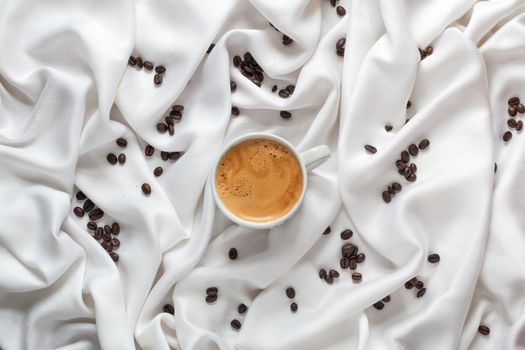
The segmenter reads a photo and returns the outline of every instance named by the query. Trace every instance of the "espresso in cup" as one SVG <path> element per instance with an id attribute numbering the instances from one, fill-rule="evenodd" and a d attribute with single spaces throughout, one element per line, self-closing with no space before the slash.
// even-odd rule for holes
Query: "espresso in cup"
<path id="1" fill-rule="evenodd" d="M 303 178 L 301 165 L 296 157 L 295 153 L 286 146 L 274 140 L 263 138 L 253 138 L 242 141 L 230 148 L 223 156 L 217 166 L 215 180 L 217 195 L 224 206 L 234 215 L 246 221 L 261 223 L 274 221 L 284 216 L 291 211 L 300 199 L 303 191 Z"/>

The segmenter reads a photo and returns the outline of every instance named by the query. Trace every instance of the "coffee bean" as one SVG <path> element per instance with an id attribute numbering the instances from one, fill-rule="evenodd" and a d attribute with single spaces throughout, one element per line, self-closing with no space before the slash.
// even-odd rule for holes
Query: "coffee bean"
<path id="1" fill-rule="evenodd" d="M 211 44 L 210 45 L 207 50 L 206 53 L 207 54 L 211 53 L 211 52 L 215 46 L 215 44 L 213 43 Z"/>
<path id="2" fill-rule="evenodd" d="M 169 152 L 161 151 L 161 159 L 165 161 L 167 161 L 169 158 Z"/>
<path id="3" fill-rule="evenodd" d="M 111 241 L 112 245 L 117 248 L 120 246 L 120 240 L 116 238 L 112 238 Z"/>
<path id="4" fill-rule="evenodd" d="M 340 259 L 340 267 L 343 269 L 345 269 L 349 267 L 349 262 L 350 262 L 349 258 L 344 257 Z"/>
<path id="5" fill-rule="evenodd" d="M 147 145 L 145 149 L 145 155 L 148 156 L 152 156 L 154 153 L 154 147 L 150 145 Z"/>
<path id="6" fill-rule="evenodd" d="M 104 233 L 103 229 L 102 227 L 98 227 L 95 232 L 94 235 L 95 239 L 99 240 L 103 238 L 102 237 Z"/>
<path id="7" fill-rule="evenodd" d="M 286 35 L 284 34 L 283 33 L 282 39 L 282 43 L 285 45 L 291 45 L 289 44 L 293 43 L 293 39 L 292 39 Z"/>
<path id="8" fill-rule="evenodd" d="M 118 161 L 120 164 L 124 164 L 126 162 L 126 158 L 125 154 L 121 153 L 120 155 L 119 153 L 118 160 Z"/>
<path id="9" fill-rule="evenodd" d="M 510 131 L 506 131 L 503 136 L 503 140 L 506 142 L 510 141 L 512 137 L 512 133 Z"/>
<path id="10" fill-rule="evenodd" d="M 401 154 L 401 160 L 406 163 L 408 163 L 410 159 L 410 155 L 407 151 L 403 151 Z"/>
<path id="11" fill-rule="evenodd" d="M 356 252 L 356 246 L 350 243 L 346 243 L 342 248 L 342 255 L 345 257 L 349 257 Z"/>
<path id="12" fill-rule="evenodd" d="M 393 191 L 400 192 L 402 190 L 402 186 L 399 183 L 395 182 L 393 183 L 392 184 L 392 188 L 395 190 Z"/>
<path id="13" fill-rule="evenodd" d="M 236 319 L 235 319 L 231 321 L 231 325 L 235 330 L 239 330 L 241 327 L 241 322 Z"/>
<path id="14" fill-rule="evenodd" d="M 228 254 L 230 259 L 233 260 L 237 259 L 238 255 L 238 252 L 236 248 L 232 248 L 230 249 Z"/>
<path id="15" fill-rule="evenodd" d="M 431 142 L 427 139 L 425 139 L 421 141 L 418 146 L 420 150 L 423 150 L 429 147 L 430 143 Z"/>
<path id="16" fill-rule="evenodd" d="M 389 132 L 394 128 L 390 125 L 385 125 L 385 129 L 388 133 Z"/>
<path id="17" fill-rule="evenodd" d="M 238 310 L 237 308 L 239 314 L 243 314 L 247 311 L 248 307 L 243 303 L 242 303 L 238 306 Z"/>
<path id="18" fill-rule="evenodd" d="M 497 163 L 494 163 L 494 173 L 498 172 L 497 171 Z"/>
<path id="19" fill-rule="evenodd" d="M 333 282 L 334 281 L 332 276 L 328 275 L 327 274 L 324 278 L 325 282 L 329 283 L 327 284 L 332 284 Z"/>
<path id="20" fill-rule="evenodd" d="M 295 298 L 295 291 L 293 287 L 288 287 L 285 292 L 288 298 L 291 299 Z"/>
<path id="21" fill-rule="evenodd" d="M 180 112 L 175 111 L 171 111 L 170 113 L 170 117 L 174 120 L 176 121 L 180 121 L 182 118 L 182 113 Z"/>
<path id="22" fill-rule="evenodd" d="M 339 49 L 336 49 L 336 54 L 341 57 L 345 57 L 344 56 L 345 49 L 343 48 Z"/>
<path id="23" fill-rule="evenodd" d="M 111 229 L 111 233 L 114 235 L 119 235 L 120 231 L 120 225 L 117 223 L 113 223 Z"/>
<path id="24" fill-rule="evenodd" d="M 104 232 L 108 234 L 112 233 L 111 232 L 111 227 L 108 225 L 104 225 Z"/>
<path id="25" fill-rule="evenodd" d="M 85 212 L 84 211 L 83 209 L 79 207 L 75 207 L 73 211 L 75 215 L 79 217 L 83 217 Z"/>
<path id="26" fill-rule="evenodd" d="M 336 50 L 338 50 L 344 48 L 346 43 L 346 38 L 340 38 L 336 43 Z"/>
<path id="27" fill-rule="evenodd" d="M 395 164 L 396 164 L 396 166 L 399 170 L 403 170 L 408 165 L 400 159 L 398 159 Z"/>
<path id="28" fill-rule="evenodd" d="M 149 184 L 145 183 L 143 183 L 141 187 L 142 191 L 145 195 L 147 195 L 151 194 L 151 188 Z"/>
<path id="29" fill-rule="evenodd" d="M 206 290 L 206 294 L 209 295 L 217 295 L 218 293 L 218 288 L 216 287 L 208 287 Z"/>
<path id="30" fill-rule="evenodd" d="M 76 194 L 76 199 L 80 201 L 85 200 L 87 198 L 85 194 L 81 191 L 78 191 Z"/>
<path id="31" fill-rule="evenodd" d="M 391 202 L 391 194 L 387 191 L 383 191 L 382 194 L 382 199 L 387 203 Z"/>
<path id="32" fill-rule="evenodd" d="M 167 125 L 164 123 L 158 123 L 156 127 L 158 131 L 158 132 L 162 133 L 166 133 L 168 130 L 168 125 Z"/>
<path id="33" fill-rule="evenodd" d="M 512 119 L 508 119 L 507 124 L 509 128 L 515 128 L 517 124 L 516 120 L 511 118 Z"/>
<path id="34" fill-rule="evenodd" d="M 478 332 L 483 335 L 486 336 L 488 336 L 490 333 L 490 328 L 484 325 L 480 325 L 478 328 Z"/>
<path id="35" fill-rule="evenodd" d="M 409 154 L 412 156 L 417 156 L 419 152 L 419 150 L 417 146 L 415 144 L 411 144 L 408 149 Z"/>
<path id="36" fill-rule="evenodd" d="M 382 310 L 384 307 L 385 306 L 383 302 L 381 301 L 379 301 L 375 303 L 374 302 L 373 307 L 378 310 Z"/>
<path id="37" fill-rule="evenodd" d="M 520 121 L 518 121 L 516 126 L 516 130 L 519 131 L 523 128 L 523 123 L 520 119 Z"/>
<path id="38" fill-rule="evenodd" d="M 323 235 L 326 235 L 330 233 L 331 231 L 331 230 L 330 226 L 328 226 L 323 233 Z"/>
<path id="39" fill-rule="evenodd" d="M 361 253 L 356 256 L 356 261 L 357 263 L 361 263 L 364 262 L 364 261 L 366 258 L 365 254 Z"/>
<path id="40" fill-rule="evenodd" d="M 272 92 L 276 92 L 278 88 L 277 85 L 274 85 L 272 88 Z"/>
<path id="41" fill-rule="evenodd" d="M 519 103 L 516 107 L 517 112 L 521 114 L 525 113 L 525 107 L 524 105 L 520 103 L 520 105 Z"/>
<path id="42" fill-rule="evenodd" d="M 433 52 L 433 48 L 434 47 L 430 46 L 425 49 L 425 52 L 427 55 L 431 55 Z"/>
<path id="43" fill-rule="evenodd" d="M 205 299 L 206 303 L 210 304 L 215 302 L 218 298 L 219 297 L 215 294 L 210 294 L 212 295 L 207 295 Z"/>
<path id="44" fill-rule="evenodd" d="M 130 56 L 128 60 L 128 64 L 131 66 L 135 66 L 137 62 L 137 60 L 134 56 Z"/>
<path id="45" fill-rule="evenodd" d="M 109 153 L 106 158 L 108 162 L 112 165 L 116 164 L 117 162 L 117 158 L 115 154 L 111 153 Z"/>
<path id="46" fill-rule="evenodd" d="M 366 151 L 367 151 L 372 154 L 374 154 L 378 151 L 377 150 L 374 146 L 369 145 L 365 145 L 364 147 Z"/>
<path id="47" fill-rule="evenodd" d="M 169 126 L 174 126 L 175 120 L 173 117 L 169 116 L 165 117 L 165 123 Z"/>
<path id="48" fill-rule="evenodd" d="M 350 239 L 352 237 L 353 233 L 353 231 L 349 229 L 344 229 L 346 230 L 342 231 L 340 235 L 341 239 L 346 240 Z"/>
<path id="49" fill-rule="evenodd" d="M 87 228 L 90 230 L 96 230 L 97 228 L 97 224 L 95 222 L 91 221 L 90 220 L 87 224 Z"/>
<path id="50" fill-rule="evenodd" d="M 295 313 L 296 312 L 298 311 L 298 305 L 296 303 L 292 303 L 290 306 L 291 311 Z"/>
<path id="51" fill-rule="evenodd" d="M 411 281 L 406 281 L 404 285 L 406 289 L 411 289 L 415 286 L 411 283 L 409 282 Z"/>
<path id="52" fill-rule="evenodd" d="M 149 71 L 153 70 L 154 64 L 149 61 L 144 61 L 143 65 L 145 69 Z"/>
<path id="53" fill-rule="evenodd" d="M 413 286 L 415 286 L 418 280 L 416 277 L 414 277 L 407 282 L 409 283 Z"/>
<path id="54" fill-rule="evenodd" d="M 517 97 L 513 97 L 508 100 L 508 105 L 512 106 L 516 106 L 520 103 L 520 99 Z"/>
<path id="55" fill-rule="evenodd" d="M 319 272 L 319 276 L 322 280 L 323 279 L 327 276 L 327 273 L 325 269 L 320 269 Z"/>
<path id="56" fill-rule="evenodd" d="M 415 287 L 418 289 L 422 289 L 424 287 L 424 283 L 422 281 L 418 281 L 417 283 L 416 281 Z"/>
<path id="57" fill-rule="evenodd" d="M 332 270 L 329 271 L 329 275 L 334 278 L 338 278 L 340 276 L 338 272 L 338 271 L 332 269 Z"/>
<path id="58" fill-rule="evenodd" d="M 353 273 L 352 274 L 352 280 L 355 282 L 359 282 L 362 280 L 362 276 L 361 273 L 355 272 Z"/>
<path id="59" fill-rule="evenodd" d="M 163 306 L 163 310 L 164 312 L 169 314 L 174 315 L 175 309 L 174 311 L 174 307 L 170 304 L 167 304 Z"/>
<path id="60" fill-rule="evenodd" d="M 235 82 L 234 81 L 230 81 L 230 88 L 231 92 L 234 92 L 236 90 L 237 86 Z"/>
<path id="61" fill-rule="evenodd" d="M 238 107 L 234 106 L 231 109 L 231 114 L 235 116 L 238 116 L 240 113 L 240 111 Z"/>
<path id="62" fill-rule="evenodd" d="M 336 11 L 339 16 L 343 16 L 347 13 L 346 12 L 345 8 L 341 6 L 337 6 Z"/>
<path id="63" fill-rule="evenodd" d="M 136 64 L 139 69 L 142 69 L 143 67 L 143 59 L 141 57 L 137 57 L 136 60 Z"/>
<path id="64" fill-rule="evenodd" d="M 412 108 L 411 107 L 412 103 L 411 103 L 410 99 L 409 101 L 407 101 L 406 109 Z"/>
<path id="65" fill-rule="evenodd" d="M 279 94 L 280 97 L 284 98 L 288 98 L 290 95 L 289 91 L 285 89 L 281 89 L 278 94 Z"/>
<path id="66" fill-rule="evenodd" d="M 405 178 L 407 179 L 405 180 L 412 182 L 416 181 L 417 179 L 417 178 L 416 174 L 411 174 Z"/>
<path id="67" fill-rule="evenodd" d="M 163 81 L 163 76 L 159 74 L 155 74 L 154 79 L 154 84 L 157 85 L 161 85 Z"/>
<path id="68" fill-rule="evenodd" d="M 178 160 L 180 158 L 181 154 L 181 152 L 169 152 L 169 159 L 172 160 Z"/>
<path id="69" fill-rule="evenodd" d="M 420 298 L 423 297 L 426 292 L 426 288 L 423 288 L 418 291 L 416 296 L 418 297 L 416 298 Z"/>
<path id="70" fill-rule="evenodd" d="M 411 163 L 410 166 L 410 170 L 412 174 L 415 174 L 417 171 L 417 167 L 415 163 Z"/>
<path id="71" fill-rule="evenodd" d="M 430 254 L 428 257 L 428 262 L 431 263 L 438 263 L 440 261 L 440 257 L 439 254 L 437 254 L 433 253 L 435 254 Z"/>
<path id="72" fill-rule="evenodd" d="M 103 240 L 107 242 L 110 242 L 111 240 L 111 235 L 107 233 L 104 233 L 102 237 Z"/>
<path id="73" fill-rule="evenodd" d="M 508 114 L 513 117 L 516 116 L 517 112 L 517 111 L 516 107 L 514 107 L 510 106 L 508 109 Z"/>
<path id="74" fill-rule="evenodd" d="M 394 196 L 396 193 L 390 185 L 389 187 L 388 185 L 387 190 L 391 195 L 392 196 Z"/>
<path id="75" fill-rule="evenodd" d="M 156 167 L 154 170 L 154 172 L 153 172 L 156 177 L 157 177 L 161 176 L 163 172 L 163 168 L 159 166 L 160 167 Z"/>
<path id="76" fill-rule="evenodd" d="M 114 262 L 118 262 L 119 260 L 119 255 L 117 254 L 118 253 L 112 252 L 109 254 L 112 259 Z"/>
<path id="77" fill-rule="evenodd" d="M 332 7 L 335 7 L 336 5 L 336 0 L 330 0 L 330 5 L 331 3 Z"/>
<path id="78" fill-rule="evenodd" d="M 237 55 L 233 57 L 233 64 L 235 67 L 239 67 L 241 63 L 242 60 L 240 56 Z"/>
<path id="79" fill-rule="evenodd" d="M 280 115 L 283 119 L 287 119 L 291 118 L 292 114 L 290 112 L 286 111 L 282 111 L 281 110 Z"/>
<path id="80" fill-rule="evenodd" d="M 356 259 L 350 259 L 349 264 L 349 269 L 351 270 L 355 270 L 357 267 L 357 263 Z"/>
<path id="81" fill-rule="evenodd" d="M 127 145 L 127 140 L 123 138 L 119 138 L 116 140 L 116 144 L 120 147 L 125 148 Z"/>
<path id="82" fill-rule="evenodd" d="M 89 214 L 89 219 L 92 221 L 96 221 L 100 219 L 104 216 L 104 212 L 100 209 L 98 208 L 94 208 Z"/>
<path id="83" fill-rule="evenodd" d="M 386 303 L 390 302 L 391 298 L 391 297 L 392 296 L 388 295 L 381 300 Z"/>

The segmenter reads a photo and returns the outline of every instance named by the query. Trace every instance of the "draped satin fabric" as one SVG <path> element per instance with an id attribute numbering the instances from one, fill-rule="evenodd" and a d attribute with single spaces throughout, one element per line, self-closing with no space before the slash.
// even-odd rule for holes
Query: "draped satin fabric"
<path id="1" fill-rule="evenodd" d="M 326 0 L 160 0 L 68 1 L 4 0 L 0 2 L 0 347 L 5 350 L 31 349 L 105 349 L 262 350 L 525 349 L 525 234 L 524 203 L 525 136 L 516 130 L 510 143 L 503 142 L 509 97 L 525 97 L 525 0 L 340 0 L 348 13 L 341 18 Z M 257 231 L 236 226 L 215 208 L 208 177 L 223 144 L 247 132 L 269 132 L 284 137 L 301 151 L 323 143 L 333 150 L 331 159 L 310 173 L 304 203 L 294 218 L 273 230 Z M 72 214 L 77 189 L 82 191 L 105 212 L 105 220 L 121 224 L 119 261 L 116 265 L 87 231 L 86 221 Z M 364 279 L 357 284 L 338 267 L 342 241 L 338 234 L 347 227 L 355 232 L 351 240 L 367 257 L 358 268 Z M 411 184 L 400 177 L 394 164 L 402 150 L 426 137 L 432 145 L 417 156 L 418 180 Z M 250 51 L 266 73 L 260 89 L 232 66 L 232 57 Z M 155 87 L 152 74 L 127 66 L 131 53 L 167 67 L 162 86 Z M 158 133 L 155 126 L 176 102 L 186 107 L 173 137 Z M 111 166 L 106 160 L 106 153 L 120 151 L 114 143 L 119 136 L 127 139 L 126 164 Z M 380 194 L 393 180 L 402 183 L 404 189 L 387 205 Z M 423 298 L 404 288 L 404 283 L 416 275 L 428 289 Z M 332 286 L 317 277 L 321 267 L 338 269 L 342 274 Z M 219 287 L 219 300 L 211 306 L 203 300 L 207 286 Z M 297 85 L 287 100 L 270 91 L 273 86 Z M 284 289 L 293 285 L 299 310 L 293 314 Z M 178 161 L 161 161 L 159 151 L 185 152 Z M 336 56 L 335 42 L 346 36 L 345 57 Z M 381 312 L 370 306 L 388 294 L 392 299 Z M 421 61 L 418 48 L 433 47 L 434 53 Z M 282 37 L 268 22 L 295 41 L 284 47 Z M 161 312 L 165 303 L 174 304 L 175 316 Z M 440 253 L 439 264 L 427 263 L 429 253 Z M 144 157 L 146 144 L 156 147 L 155 156 Z M 481 323 L 491 328 L 489 337 L 476 331 Z M 144 197 L 140 185 L 150 183 L 152 194 Z M 373 156 L 362 148 L 367 143 L 379 149 Z M 227 257 L 232 246 L 240 253 L 236 261 Z M 246 315 L 236 313 L 240 302 L 249 306 Z M 234 318 L 243 324 L 238 332 L 229 325 Z M 163 166 L 164 175 L 155 178 L 153 168 Z M 280 110 L 291 111 L 292 119 L 280 118 Z M 231 117 L 231 105 L 239 107 L 240 116 Z M 230 93 L 230 79 L 237 83 L 237 91 Z M 329 224 L 333 233 L 321 235 Z"/>

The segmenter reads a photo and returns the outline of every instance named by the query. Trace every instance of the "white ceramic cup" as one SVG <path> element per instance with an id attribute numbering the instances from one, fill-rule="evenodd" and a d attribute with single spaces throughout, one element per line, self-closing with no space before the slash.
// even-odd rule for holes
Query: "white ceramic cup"
<path id="1" fill-rule="evenodd" d="M 318 146 L 300 153 L 286 140 L 276 135 L 265 133 L 250 133 L 233 140 L 222 151 L 217 161 L 214 165 L 211 177 L 213 195 L 216 203 L 223 214 L 228 218 L 239 225 L 246 227 L 257 229 L 270 229 L 283 223 L 295 214 L 301 205 L 304 197 L 307 185 L 307 170 L 310 170 L 320 165 L 330 157 L 331 153 L 330 149 L 325 145 Z M 242 219 L 233 214 L 222 202 L 217 192 L 216 183 L 216 173 L 219 163 L 224 155 L 234 146 L 244 141 L 251 139 L 259 139 L 257 138 L 269 139 L 277 142 L 288 148 L 294 155 L 300 164 L 303 182 L 302 193 L 294 206 L 289 212 L 275 220 L 266 222 L 255 222 Z"/>

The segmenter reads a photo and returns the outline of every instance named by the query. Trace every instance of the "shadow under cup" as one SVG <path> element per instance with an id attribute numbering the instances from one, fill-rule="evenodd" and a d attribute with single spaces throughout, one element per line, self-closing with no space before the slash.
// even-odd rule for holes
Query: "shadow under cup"
<path id="1" fill-rule="evenodd" d="M 285 220 L 297 209 L 302 199 L 306 185 L 306 170 L 295 150 L 284 140 L 272 135 L 256 134 L 243 137 L 235 141 L 226 148 L 215 168 L 213 174 L 213 187 L 218 205 L 225 215 L 238 224 L 253 227 L 265 227 L 277 225 Z"/>

